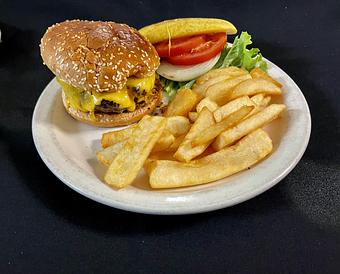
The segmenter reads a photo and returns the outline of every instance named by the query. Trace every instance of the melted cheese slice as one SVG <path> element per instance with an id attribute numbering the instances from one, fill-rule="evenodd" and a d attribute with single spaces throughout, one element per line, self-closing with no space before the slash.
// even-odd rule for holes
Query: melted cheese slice
<path id="1" fill-rule="evenodd" d="M 138 78 L 130 77 L 127 82 L 126 86 L 122 89 L 115 92 L 110 93 L 106 92 L 99 93 L 94 91 L 84 91 L 76 88 L 68 84 L 61 79 L 57 78 L 58 83 L 60 84 L 65 94 L 67 104 L 73 108 L 78 109 L 84 112 L 89 112 L 92 114 L 94 113 L 95 106 L 101 104 L 102 100 L 105 100 L 114 102 L 120 106 L 120 108 L 126 108 L 130 111 L 134 111 L 136 106 L 133 94 L 138 94 L 131 91 L 133 90 L 138 91 L 145 91 L 145 95 L 151 92 L 154 86 L 155 80 L 155 73 L 152 76 L 144 78 Z M 139 96 L 138 102 L 143 99 Z M 94 115 L 90 116 L 94 118 Z"/>

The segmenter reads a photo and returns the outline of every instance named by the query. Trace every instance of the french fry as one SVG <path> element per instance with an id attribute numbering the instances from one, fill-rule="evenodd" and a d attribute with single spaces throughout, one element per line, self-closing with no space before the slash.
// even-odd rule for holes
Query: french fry
<path id="1" fill-rule="evenodd" d="M 211 112 L 207 108 L 203 108 L 194 124 L 192 126 L 177 150 L 174 155 L 177 160 L 187 162 L 201 154 L 209 145 L 209 143 L 194 147 L 193 147 L 191 143 L 194 138 L 203 130 L 209 127 L 215 123 L 214 118 Z"/>
<path id="2" fill-rule="evenodd" d="M 121 130 L 107 132 L 102 135 L 101 144 L 103 148 L 105 148 L 111 146 L 115 144 L 123 141 L 129 138 L 134 130 L 136 128 L 137 124 L 134 124 L 130 126 Z"/>
<path id="3" fill-rule="evenodd" d="M 138 123 L 117 131 L 107 132 L 102 135 L 101 143 L 104 149 L 96 153 L 98 161 L 108 167 L 104 180 L 107 184 L 119 188 L 125 187 L 132 183 L 142 166 L 150 176 L 150 185 L 154 188 L 170 188 L 188 186 L 206 183 L 220 179 L 250 167 L 262 159 L 272 151 L 272 142 L 267 133 L 260 128 L 277 118 L 286 106 L 281 104 L 269 105 L 272 95 L 282 95 L 282 85 L 259 68 L 255 68 L 251 72 L 235 67 L 229 67 L 221 69 L 214 69 L 196 79 L 192 89 L 182 89 L 178 91 L 176 97 L 168 106 L 163 117 L 156 117 L 145 116 Z"/>
<path id="4" fill-rule="evenodd" d="M 150 154 L 144 163 L 144 165 L 148 163 L 145 163 L 149 161 L 160 160 L 172 160 L 176 161 L 177 160 L 173 157 L 173 153 L 170 151 L 169 151 L 165 150 L 167 151 L 151 152 Z"/>
<path id="5" fill-rule="evenodd" d="M 249 73 L 245 70 L 234 66 L 232 66 L 228 67 L 219 69 L 213 69 L 199 77 L 196 81 L 195 84 L 200 85 L 206 82 L 211 79 L 221 76 L 225 76 L 229 78 L 245 74 L 247 74 Z"/>
<path id="6" fill-rule="evenodd" d="M 280 95 L 282 94 L 281 89 L 271 82 L 267 80 L 265 80 L 261 78 L 258 78 L 254 79 L 249 79 L 240 83 L 236 86 L 234 88 L 231 93 L 230 98 L 230 100 L 243 96 L 247 95 L 250 96 L 261 93 L 268 95 Z"/>
<path id="7" fill-rule="evenodd" d="M 150 174 L 153 168 L 153 163 L 157 161 L 155 160 L 159 160 L 158 153 L 155 153 L 155 156 L 154 154 L 150 154 L 148 158 L 145 161 L 143 165 L 143 167 L 145 171 L 148 175 Z"/>
<path id="8" fill-rule="evenodd" d="M 196 112 L 189 112 L 188 115 L 189 119 L 191 122 L 195 122 L 198 116 L 198 113 Z"/>
<path id="9" fill-rule="evenodd" d="M 165 117 L 174 116 L 186 116 L 188 113 L 190 111 L 195 107 L 198 101 L 198 95 L 190 89 L 180 89 L 177 93 L 174 99 L 168 106 L 164 114 Z"/>
<path id="10" fill-rule="evenodd" d="M 255 106 L 253 101 L 247 96 L 243 96 L 233 100 L 215 110 L 213 114 L 216 121 L 216 122 L 220 122 L 221 121 L 232 113 L 236 111 L 244 106 Z"/>
<path id="11" fill-rule="evenodd" d="M 121 130 L 107 132 L 102 135 L 101 143 L 103 148 L 105 148 L 128 139 L 131 135 L 134 129 L 136 128 L 137 124 L 134 124 L 130 126 Z M 189 130 L 191 125 L 188 119 L 188 118 L 181 116 L 173 116 L 167 118 L 166 126 L 166 130 L 168 130 L 172 135 L 177 136 L 187 133 Z"/>
<path id="12" fill-rule="evenodd" d="M 281 83 L 275 80 L 271 77 L 265 72 L 261 69 L 257 67 L 250 71 L 250 75 L 255 79 L 256 78 L 261 78 L 269 81 L 276 85 L 277 87 L 281 88 L 284 86 Z"/>
<path id="13" fill-rule="evenodd" d="M 125 187 L 132 183 L 151 151 L 154 145 L 161 135 L 165 127 L 166 121 L 164 117 L 155 116 L 143 119 L 138 123 L 135 129 L 123 147 L 112 161 L 105 175 L 104 179 L 107 184 L 120 188 Z"/>
<path id="14" fill-rule="evenodd" d="M 97 152 L 96 154 L 98 161 L 107 166 L 108 166 L 112 163 L 113 159 L 117 156 L 121 149 L 123 148 L 127 141 L 127 139 L 112 145 L 103 149 L 103 150 Z M 171 145 L 175 142 L 176 138 L 168 131 L 164 129 L 161 136 L 160 137 L 155 144 L 152 150 L 152 154 L 153 153 L 169 149 Z M 179 144 L 178 145 L 176 149 L 171 149 L 174 151 L 178 148 Z"/>
<path id="15" fill-rule="evenodd" d="M 192 141 L 192 146 L 197 146 L 202 145 L 207 143 L 211 143 L 218 135 L 227 129 L 233 126 L 243 119 L 246 116 L 254 109 L 254 106 L 244 106 L 239 109 L 225 118 L 225 119 L 207 128 L 199 133 Z"/>
<path id="16" fill-rule="evenodd" d="M 176 139 L 174 135 L 169 132 L 169 131 L 165 129 L 160 137 L 157 141 L 152 149 L 152 153 L 162 151 L 167 149 L 174 143 L 175 139 Z"/>
<path id="17" fill-rule="evenodd" d="M 170 116 L 172 117 L 167 117 L 167 120 L 165 128 L 168 131 L 173 135 L 176 137 L 187 133 L 189 130 L 191 126 L 189 119 L 183 116 Z"/>
<path id="18" fill-rule="evenodd" d="M 143 167 L 146 173 L 149 174 L 149 171 L 151 171 L 149 168 L 151 167 L 151 163 L 157 160 L 165 160 L 176 161 L 172 156 L 171 152 L 157 152 L 155 153 L 151 153 L 147 159 L 145 161 Z"/>
<path id="19" fill-rule="evenodd" d="M 181 135 L 175 138 L 174 142 L 173 142 L 167 150 L 168 151 L 176 151 L 179 147 L 183 141 L 186 135 L 187 134 L 182 134 L 184 135 Z"/>
<path id="20" fill-rule="evenodd" d="M 260 112 L 246 119 L 241 122 L 236 126 L 229 129 L 223 132 L 217 137 L 212 145 L 215 150 L 219 150 L 227 146 L 232 144 L 244 136 L 253 131 L 264 126 L 278 117 L 281 112 L 285 109 L 285 105 L 281 104 L 272 104 Z"/>
<path id="21" fill-rule="evenodd" d="M 264 107 L 268 106 L 268 104 L 269 104 L 271 100 L 271 96 L 265 96 L 263 100 L 258 104 L 259 106 Z M 254 99 L 252 98 L 251 98 L 252 100 Z"/>
<path id="22" fill-rule="evenodd" d="M 193 87 L 193 91 L 198 94 L 201 96 L 199 97 L 205 97 L 206 91 L 208 87 L 221 81 L 226 80 L 230 78 L 246 74 L 248 74 L 249 73 L 245 70 L 241 69 L 237 67 L 231 66 L 232 67 L 228 67 L 220 69 L 214 69 L 204 74 L 197 79 Z"/>
<path id="23" fill-rule="evenodd" d="M 255 104 L 255 108 L 245 117 L 243 118 L 245 119 L 261 111 L 266 107 L 267 107 L 271 99 L 271 96 L 265 96 L 262 94 L 258 94 L 256 95 L 251 97 L 251 99 L 254 103 Z"/>
<path id="24" fill-rule="evenodd" d="M 150 177 L 150 184 L 152 188 L 170 188 L 190 186 L 203 184 L 218 180 L 248 168 L 252 166 L 267 156 L 272 150 L 272 141 L 266 132 L 261 129 L 258 129 L 245 137 L 236 144 L 234 146 L 226 148 L 193 162 L 183 163 L 175 161 L 161 160 L 149 161 L 147 164 L 146 170 Z"/>
<path id="25" fill-rule="evenodd" d="M 260 105 L 264 99 L 265 97 L 265 95 L 260 93 L 261 94 L 257 94 L 253 96 L 250 98 L 254 103 L 256 105 Z"/>
<path id="26" fill-rule="evenodd" d="M 231 96 L 233 92 L 234 87 L 247 80 L 251 80 L 251 76 L 249 74 L 245 74 L 239 76 L 222 81 L 210 86 L 207 90 L 206 93 L 206 97 L 208 97 L 219 105 L 222 105 L 229 101 Z"/>
<path id="27" fill-rule="evenodd" d="M 124 146 L 126 142 L 126 140 L 117 143 L 105 148 L 102 150 L 97 152 L 96 154 L 98 161 L 107 166 L 109 166 L 113 160 L 118 154 Z"/>
<path id="28" fill-rule="evenodd" d="M 197 104 L 196 109 L 196 110 L 198 113 L 205 107 L 206 107 L 210 110 L 208 111 L 214 112 L 218 107 L 218 105 L 208 97 L 207 97 L 203 99 Z"/>
<path id="29" fill-rule="evenodd" d="M 206 91 L 210 86 L 215 84 L 221 81 L 226 80 L 230 78 L 230 76 L 226 75 L 221 75 L 209 79 L 204 82 L 202 80 L 200 84 L 198 79 L 193 86 L 193 91 L 200 96 L 198 97 L 200 98 L 205 98 Z"/>

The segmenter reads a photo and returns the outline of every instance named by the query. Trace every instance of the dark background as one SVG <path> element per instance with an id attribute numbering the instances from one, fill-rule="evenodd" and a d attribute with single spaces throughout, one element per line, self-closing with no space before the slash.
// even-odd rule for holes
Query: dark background
<path id="1" fill-rule="evenodd" d="M 340 125 L 339 90 L 340 32 L 340 5 L 338 1 L 146 1 L 75 0 L 71 1 L 9 1 L 0 0 L 0 27 L 3 41 L 0 47 L 0 273 L 103 273 L 107 272 L 128 273 L 340 273 Z M 234 23 L 239 31 L 246 30 L 253 35 L 254 45 L 260 48 L 265 56 L 286 71 L 301 88 L 309 104 L 312 116 L 312 133 L 310 142 L 304 157 L 292 172 L 274 188 L 251 200 L 233 207 L 209 213 L 186 216 L 151 216 L 124 212 L 98 204 L 74 192 L 58 180 L 45 166 L 36 152 L 31 135 L 31 120 L 34 107 L 40 93 L 53 76 L 42 64 L 39 54 L 39 41 L 46 28 L 53 23 L 74 18 L 125 22 L 136 28 L 172 17 L 224 17 Z"/>

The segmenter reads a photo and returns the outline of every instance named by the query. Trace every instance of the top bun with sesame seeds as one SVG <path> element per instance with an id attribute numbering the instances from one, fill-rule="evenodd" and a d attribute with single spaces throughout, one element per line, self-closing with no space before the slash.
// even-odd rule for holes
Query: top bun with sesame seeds
<path id="1" fill-rule="evenodd" d="M 110 22 L 73 20 L 55 24 L 48 28 L 41 41 L 41 55 L 44 62 L 54 74 L 70 85 L 83 90 L 93 90 L 97 92 L 114 92 L 123 88 L 126 84 L 128 78 L 132 76 L 139 78 L 147 77 L 153 74 L 160 64 L 159 57 L 153 46 L 144 37 L 139 34 L 137 30 L 127 25 Z"/>
<path id="2" fill-rule="evenodd" d="M 160 100 L 161 85 L 157 84 L 159 80 L 155 78 L 155 72 L 160 63 L 158 54 L 150 42 L 135 29 L 127 25 L 111 22 L 76 20 L 67 21 L 56 24 L 48 28 L 41 40 L 40 48 L 43 61 L 56 76 L 63 89 L 64 102 L 66 109 L 74 117 L 68 109 L 73 109 L 72 113 L 83 112 L 80 120 L 84 122 L 84 117 L 90 117 L 88 123 L 101 126 L 125 125 L 136 121 L 136 117 L 133 117 L 133 112 L 138 112 L 140 117 L 154 110 Z M 103 116 L 109 121 L 109 115 L 118 115 L 123 118 L 106 123 L 98 119 Z"/>

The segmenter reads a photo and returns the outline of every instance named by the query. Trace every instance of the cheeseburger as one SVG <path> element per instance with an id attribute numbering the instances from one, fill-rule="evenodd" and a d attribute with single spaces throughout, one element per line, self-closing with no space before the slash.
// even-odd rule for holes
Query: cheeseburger
<path id="1" fill-rule="evenodd" d="M 136 30 L 126 25 L 111 22 L 73 20 L 55 24 L 48 29 L 41 40 L 40 46 L 42 59 L 47 66 L 55 75 L 62 89 L 62 98 L 66 111 L 73 117 L 78 120 L 95 126 L 108 127 L 126 125 L 138 121 L 145 115 L 152 112 L 157 106 L 161 99 L 161 85 L 155 73 L 160 61 L 157 53 L 152 45 Z"/>

